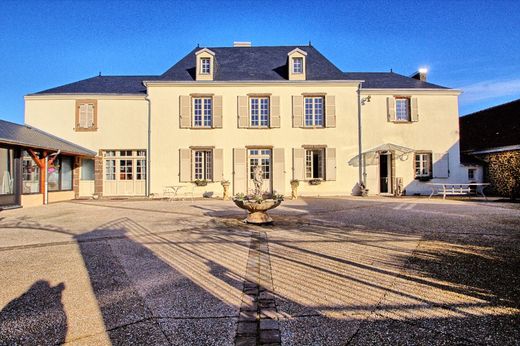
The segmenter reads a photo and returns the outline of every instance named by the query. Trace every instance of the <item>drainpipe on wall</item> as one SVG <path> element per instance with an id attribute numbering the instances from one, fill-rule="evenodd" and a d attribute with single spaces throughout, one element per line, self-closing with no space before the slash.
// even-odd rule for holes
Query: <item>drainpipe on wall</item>
<path id="1" fill-rule="evenodd" d="M 147 168 L 146 183 L 146 196 L 148 197 L 150 196 L 151 182 L 151 127 L 151 101 L 148 97 L 148 94 L 145 98 L 148 104 L 148 120 L 147 141 L 147 165 L 146 170 Z"/>
<path id="2" fill-rule="evenodd" d="M 361 110 L 361 94 L 362 82 L 360 82 L 358 88 L 357 92 L 358 96 L 358 157 L 359 171 L 358 182 L 360 189 L 362 185 L 363 183 L 364 185 L 363 180 L 362 155 L 362 125 L 361 121 L 362 117 Z"/>

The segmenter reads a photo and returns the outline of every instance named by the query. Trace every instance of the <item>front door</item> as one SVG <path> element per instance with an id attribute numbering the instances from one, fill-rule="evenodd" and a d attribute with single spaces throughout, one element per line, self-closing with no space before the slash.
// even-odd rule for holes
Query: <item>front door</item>
<path id="1" fill-rule="evenodd" d="M 380 188 L 380 194 L 392 194 L 392 154 L 387 152 L 383 152 L 379 154 L 379 166 Z"/>
<path id="2" fill-rule="evenodd" d="M 262 169 L 264 178 L 262 188 L 261 187 L 262 192 L 271 192 L 272 181 L 271 180 L 272 175 L 271 172 L 271 149 L 249 149 L 248 152 L 248 191 L 252 192 L 255 187 L 253 177 L 254 179 L 254 169 L 258 164 Z"/>

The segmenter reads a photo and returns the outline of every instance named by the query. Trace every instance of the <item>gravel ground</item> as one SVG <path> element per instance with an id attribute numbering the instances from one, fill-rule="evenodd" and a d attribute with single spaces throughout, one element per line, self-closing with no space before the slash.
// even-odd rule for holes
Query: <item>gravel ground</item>
<path id="1" fill-rule="evenodd" d="M 421 198 L 305 198 L 286 202 L 270 213 L 276 222 L 268 227 L 249 226 L 239 222 L 245 215 L 231 203 L 216 200 L 167 202 L 163 201 L 77 201 L 0 212 L 0 344 L 74 344 L 234 345 L 252 234 L 261 230 L 266 237 L 268 273 L 260 273 L 271 280 L 276 306 L 271 318 L 277 319 L 282 345 L 455 344 L 520 345 L 520 205 L 477 201 L 429 200 Z"/>

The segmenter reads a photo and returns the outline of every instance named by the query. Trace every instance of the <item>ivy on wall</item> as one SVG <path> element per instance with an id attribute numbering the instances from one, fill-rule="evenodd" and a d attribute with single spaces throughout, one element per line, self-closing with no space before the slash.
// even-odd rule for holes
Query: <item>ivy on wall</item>
<path id="1" fill-rule="evenodd" d="M 485 159 L 488 163 L 487 172 L 487 177 L 493 191 L 492 192 L 497 195 L 513 199 L 520 197 L 520 151 L 506 151 L 508 152 L 495 153 L 486 155 Z"/>

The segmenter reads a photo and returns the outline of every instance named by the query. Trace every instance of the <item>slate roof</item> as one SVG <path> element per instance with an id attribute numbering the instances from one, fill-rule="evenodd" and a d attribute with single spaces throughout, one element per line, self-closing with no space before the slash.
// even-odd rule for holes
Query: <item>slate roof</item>
<path id="1" fill-rule="evenodd" d="M 359 80 L 364 80 L 362 87 L 366 89 L 415 89 L 419 88 L 432 89 L 448 89 L 448 88 L 427 82 L 422 81 L 409 77 L 392 72 L 345 72 L 346 79 Z"/>
<path id="2" fill-rule="evenodd" d="M 495 148 L 520 145 L 520 99 L 514 101 L 486 109 L 463 116 L 459 119 L 460 127 L 460 147 L 462 152 L 466 152 L 486 150 L 491 150 Z"/>
<path id="3" fill-rule="evenodd" d="M 21 125 L 6 121 L 0 119 L 0 143 L 4 143 L 19 146 L 40 149 L 53 150 L 51 151 L 61 150 L 62 153 L 83 156 L 95 156 L 96 152 L 87 149 L 62 139 L 38 129 L 24 125 Z"/>
<path id="4" fill-rule="evenodd" d="M 344 80 L 348 79 L 340 70 L 312 46 L 259 46 L 257 47 L 205 47 L 215 53 L 216 64 L 214 80 L 219 81 L 275 81 L 288 80 L 288 53 L 297 48 L 306 52 L 306 80 Z M 204 48 L 199 48 L 194 49 L 161 76 L 163 80 L 184 81 L 195 81 L 196 60 L 195 52 Z"/>
<path id="5" fill-rule="evenodd" d="M 255 46 L 251 47 L 206 47 L 215 53 L 216 63 L 214 81 L 281 81 L 288 80 L 288 53 L 297 48 L 306 52 L 306 74 L 307 80 L 365 80 L 364 88 L 412 89 L 416 88 L 439 89 L 448 89 L 438 85 L 421 81 L 392 72 L 343 72 L 312 46 Z M 146 80 L 185 81 L 195 81 L 196 60 L 195 52 L 204 48 L 196 47 L 169 69 L 161 75 L 137 76 L 98 76 L 38 92 L 31 95 L 54 94 L 146 94 L 146 88 L 142 82 Z"/>
<path id="6" fill-rule="evenodd" d="M 82 94 L 146 94 L 146 87 L 141 83 L 145 80 L 151 80 L 158 79 L 160 76 L 98 76 L 90 78 L 68 84 L 38 92 L 32 95 L 47 94 L 73 94 L 77 93 Z"/>

